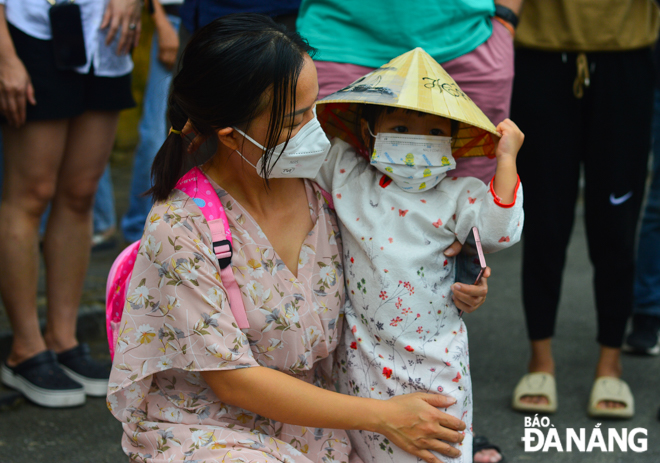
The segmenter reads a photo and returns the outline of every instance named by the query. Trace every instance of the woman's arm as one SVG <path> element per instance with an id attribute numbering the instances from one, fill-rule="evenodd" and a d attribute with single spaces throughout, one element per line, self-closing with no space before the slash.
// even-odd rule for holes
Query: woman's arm
<path id="1" fill-rule="evenodd" d="M 175 63 L 179 45 L 179 41 L 178 34 L 170 22 L 164 9 L 158 0 L 151 0 L 154 8 L 153 18 L 158 36 L 158 44 L 159 48 L 158 55 L 158 60 L 168 69 L 172 69 Z"/>
<path id="2" fill-rule="evenodd" d="M 24 124 L 26 117 L 26 102 L 36 106 L 36 101 L 30 77 L 24 65 L 17 55 L 7 25 L 5 13 L 5 5 L 0 5 L 0 110 L 5 116 L 11 126 L 17 128 Z"/>
<path id="3" fill-rule="evenodd" d="M 446 408 L 455 403 L 455 399 L 436 394 L 413 393 L 384 400 L 362 398 L 341 394 L 317 387 L 278 371 L 263 367 L 252 367 L 222 371 L 203 371 L 202 375 L 215 393 L 224 402 L 248 410 L 268 418 L 294 425 L 334 429 L 348 429 L 373 431 L 384 435 L 402 449 L 430 463 L 441 463 L 429 450 L 453 457 L 460 456 L 460 451 L 448 444 L 462 442 L 463 436 L 459 431 L 465 430 L 465 423 L 435 407 Z"/>

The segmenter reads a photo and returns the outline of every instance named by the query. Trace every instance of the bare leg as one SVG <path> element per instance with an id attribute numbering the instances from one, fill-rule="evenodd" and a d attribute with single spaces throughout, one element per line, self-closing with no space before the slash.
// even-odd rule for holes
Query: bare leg
<path id="1" fill-rule="evenodd" d="M 44 241 L 44 258 L 46 266 L 48 307 L 46 332 L 44 338 L 48 347 L 58 353 L 74 347 L 78 344 L 75 335 L 77 314 L 90 255 L 90 247 L 92 232 L 92 213 L 94 197 L 99 180 L 109 159 L 115 136 L 119 112 L 88 111 L 70 121 L 64 154 L 58 174 L 58 184 L 53 201 Z"/>
<path id="2" fill-rule="evenodd" d="M 543 372 L 555 375 L 555 366 L 552 354 L 551 342 L 551 338 L 531 342 L 531 349 L 532 353 L 528 368 L 529 372 Z M 542 404 L 548 404 L 549 402 L 547 397 L 543 396 L 523 396 L 520 400 L 525 403 Z"/>
<path id="3" fill-rule="evenodd" d="M 36 304 L 39 259 L 38 244 L 38 229 L 41 216 L 54 194 L 57 175 L 64 150 L 68 120 L 29 122 L 20 128 L 3 127 L 5 170 L 2 200 L 0 204 L 0 254 L 3 258 L 3 263 L 0 267 L 0 293 L 11 324 L 14 336 L 7 364 L 13 366 L 45 350 L 46 346 L 40 332 Z"/>
<path id="4" fill-rule="evenodd" d="M 622 374 L 621 355 L 621 350 L 615 348 L 600 346 L 600 355 L 596 371 L 596 378 L 603 377 L 603 376 L 610 377 L 620 378 Z M 612 401 L 602 401 L 597 404 L 597 408 L 626 408 L 624 403 Z"/>

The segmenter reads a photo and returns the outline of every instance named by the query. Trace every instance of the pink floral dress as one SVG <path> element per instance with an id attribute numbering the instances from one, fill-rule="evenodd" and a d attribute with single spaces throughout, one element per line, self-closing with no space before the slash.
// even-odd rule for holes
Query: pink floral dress
<path id="1" fill-rule="evenodd" d="M 300 252 L 297 278 L 292 274 L 275 252 L 262 230 L 246 211 L 225 192 L 213 184 L 226 211 L 234 242 L 233 270 L 242 293 L 250 326 L 246 331 L 239 330 L 232 315 L 220 277 L 218 263 L 211 249 L 210 230 L 200 210 L 188 196 L 177 190 L 167 200 L 154 206 L 148 219 L 128 293 L 111 375 L 107 404 L 114 416 L 124 424 L 123 449 L 132 461 L 147 462 L 194 461 L 217 462 L 348 462 L 351 448 L 346 431 L 308 428 L 277 422 L 222 402 L 204 381 L 200 371 L 266 366 L 325 388 L 332 388 L 332 359 L 341 330 L 340 312 L 345 298 L 341 252 L 336 219 L 327 209 L 317 186 L 307 182 L 306 189 L 313 228 L 304 241 Z M 352 455 L 350 461 L 360 461 Z"/>

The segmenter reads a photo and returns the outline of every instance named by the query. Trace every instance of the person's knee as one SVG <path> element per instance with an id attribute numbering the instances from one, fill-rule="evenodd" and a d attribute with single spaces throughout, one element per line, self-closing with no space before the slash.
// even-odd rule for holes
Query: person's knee
<path id="1" fill-rule="evenodd" d="M 36 220 L 39 220 L 54 197 L 56 188 L 56 184 L 54 180 L 46 179 L 35 179 L 34 181 L 26 182 L 22 188 L 15 188 L 7 187 L 4 194 L 3 199 L 7 206 L 30 216 Z"/>
<path id="2" fill-rule="evenodd" d="M 69 182 L 58 189 L 56 200 L 59 206 L 64 206 L 71 212 L 81 215 L 86 215 L 90 214 L 93 207 L 95 195 L 98 185 L 98 178 L 88 179 L 89 178 L 75 182 Z"/>

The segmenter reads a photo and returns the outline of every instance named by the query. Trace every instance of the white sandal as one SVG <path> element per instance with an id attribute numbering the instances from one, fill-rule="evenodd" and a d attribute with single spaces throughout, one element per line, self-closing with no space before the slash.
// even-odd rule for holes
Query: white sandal
<path id="1" fill-rule="evenodd" d="M 603 376 L 595 380 L 591 391 L 588 408 L 588 415 L 595 418 L 615 418 L 628 419 L 633 417 L 634 413 L 634 398 L 627 383 L 619 378 Z M 604 401 L 610 401 L 624 404 L 625 408 L 599 408 L 598 404 Z"/>
<path id="2" fill-rule="evenodd" d="M 543 372 L 533 372 L 523 376 L 514 390 L 512 405 L 512 409 L 523 412 L 554 413 L 557 409 L 557 392 L 555 379 L 553 375 Z M 548 404 L 542 404 L 523 402 L 521 399 L 526 396 L 545 396 L 548 400 Z"/>

